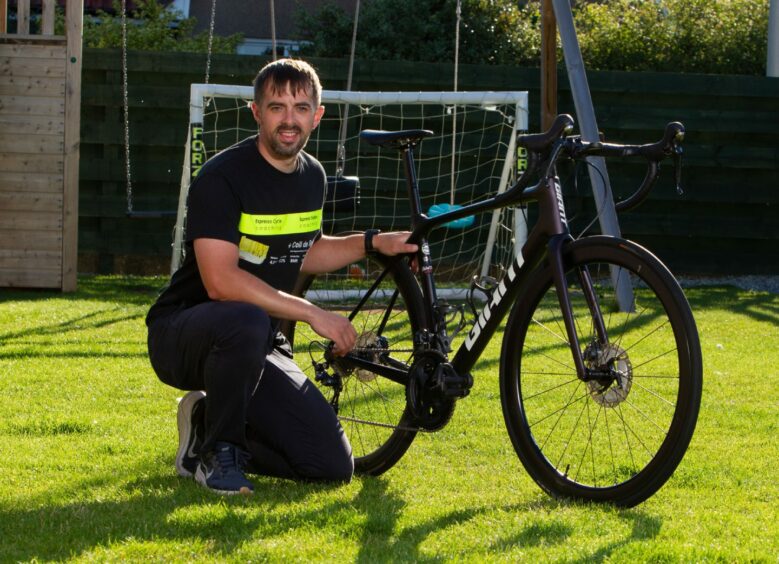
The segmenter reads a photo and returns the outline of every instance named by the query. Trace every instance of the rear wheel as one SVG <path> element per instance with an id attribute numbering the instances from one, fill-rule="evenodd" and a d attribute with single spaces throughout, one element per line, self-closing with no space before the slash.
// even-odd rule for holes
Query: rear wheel
<path id="1" fill-rule="evenodd" d="M 589 377 L 582 381 L 577 375 L 549 267 L 532 273 L 527 292 L 511 313 L 504 338 L 501 371 L 501 390 L 505 422 L 517 454 L 530 475 L 543 489 L 558 497 L 607 502 L 630 507 L 648 498 L 666 482 L 682 459 L 695 429 L 702 388 L 702 363 L 697 330 L 688 303 L 673 276 L 652 254 L 634 243 L 607 237 L 591 237 L 570 244 L 564 252 L 566 275 L 579 342 Z M 583 273 L 591 278 L 608 337 L 605 342 L 598 337 L 582 284 Z M 631 307 L 617 307 L 613 279 L 629 280 L 635 297 Z"/>
<path id="2" fill-rule="evenodd" d="M 356 472 L 379 475 L 391 468 L 405 453 L 414 439 L 418 429 L 407 406 L 405 385 L 391 381 L 366 369 L 353 367 L 348 361 L 335 361 L 328 369 L 331 379 L 316 379 L 316 365 L 323 362 L 327 343 L 304 323 L 289 324 L 283 329 L 294 345 L 296 361 L 312 381 L 316 381 L 326 398 L 332 401 L 338 386 L 338 416 L 353 448 Z M 358 334 L 357 344 L 351 354 L 366 360 L 407 372 L 413 363 L 414 335 L 426 325 L 420 287 L 404 259 L 378 256 L 370 258 L 361 265 L 350 267 L 349 279 L 320 284 L 312 277 L 299 285 L 298 294 L 324 308 L 347 316 L 352 312 L 385 267 L 389 270 L 382 281 L 351 320 Z"/>

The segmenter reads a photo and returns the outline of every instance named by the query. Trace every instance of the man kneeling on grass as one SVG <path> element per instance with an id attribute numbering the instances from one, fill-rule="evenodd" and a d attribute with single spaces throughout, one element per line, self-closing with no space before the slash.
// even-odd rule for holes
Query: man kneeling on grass
<path id="1" fill-rule="evenodd" d="M 363 258 L 370 249 L 388 255 L 416 252 L 418 246 L 405 243 L 410 233 L 402 232 L 330 237 L 320 233 L 327 177 L 320 163 L 302 149 L 323 115 L 320 81 L 312 67 L 301 61 L 286 59 L 267 64 L 255 78 L 252 111 L 260 132 L 218 154 L 201 168 L 189 191 L 186 236 L 186 259 L 147 315 L 149 357 L 160 380 L 181 390 L 190 390 L 180 402 L 178 412 L 179 445 L 176 460 L 176 471 L 219 493 L 251 493 L 254 489 L 245 472 L 295 479 L 349 481 L 354 468 L 351 447 L 330 404 L 292 361 L 288 346 L 276 330 L 280 319 L 307 322 L 316 333 L 334 343 L 334 354 L 345 355 L 356 343 L 356 331 L 346 317 L 320 309 L 306 300 L 289 295 L 299 273 L 321 273 L 336 270 Z"/>

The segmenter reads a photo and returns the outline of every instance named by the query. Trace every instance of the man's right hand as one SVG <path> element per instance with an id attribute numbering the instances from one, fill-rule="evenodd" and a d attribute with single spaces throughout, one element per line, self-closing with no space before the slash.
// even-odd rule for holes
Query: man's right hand
<path id="1" fill-rule="evenodd" d="M 318 309 L 317 313 L 309 320 L 309 324 L 314 331 L 319 335 L 334 342 L 333 352 L 338 356 L 343 356 L 353 349 L 355 345 L 357 337 L 357 333 L 348 318 L 342 316 L 325 310 Z"/>

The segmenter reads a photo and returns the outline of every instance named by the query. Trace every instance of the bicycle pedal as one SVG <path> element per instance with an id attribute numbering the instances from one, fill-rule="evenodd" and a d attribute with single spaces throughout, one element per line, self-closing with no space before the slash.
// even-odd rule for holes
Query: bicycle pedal
<path id="1" fill-rule="evenodd" d="M 461 398 L 465 397 L 469 394 L 474 382 L 472 375 L 467 373 L 461 375 L 456 372 L 450 363 L 442 363 L 437 367 L 435 376 L 437 385 L 446 397 L 453 398 Z"/>
<path id="2" fill-rule="evenodd" d="M 473 384 L 473 379 L 469 373 L 464 376 L 458 376 L 458 381 L 454 382 L 447 382 L 444 392 L 447 397 L 458 398 L 463 398 L 469 395 Z"/>

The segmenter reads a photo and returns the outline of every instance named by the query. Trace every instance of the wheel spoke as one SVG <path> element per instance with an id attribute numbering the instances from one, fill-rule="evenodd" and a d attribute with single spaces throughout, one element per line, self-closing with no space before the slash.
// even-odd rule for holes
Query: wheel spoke
<path id="1" fill-rule="evenodd" d="M 649 338 L 657 332 L 666 326 L 669 322 L 667 319 L 664 323 L 656 327 L 651 331 L 642 336 L 641 338 L 629 346 L 625 348 L 626 351 L 630 351 L 636 347 L 639 344 Z"/>
<path id="2" fill-rule="evenodd" d="M 647 360 L 641 363 L 634 366 L 634 370 L 641 367 L 651 363 L 659 359 L 668 355 L 676 352 L 676 348 L 674 347 Z"/>
<path id="3" fill-rule="evenodd" d="M 630 433 L 644 449 L 650 457 L 654 456 L 655 452 L 647 446 L 638 433 L 634 430 L 633 426 L 628 423 L 626 419 L 620 411 L 621 418 L 626 434 L 629 430 Z"/>
<path id="4" fill-rule="evenodd" d="M 531 424 L 530 425 L 531 428 L 542 423 L 553 416 L 558 415 L 558 417 L 555 423 L 549 431 L 549 433 L 543 443 L 546 444 L 546 442 L 550 437 L 560 422 L 566 410 L 571 406 L 581 401 L 586 398 L 586 394 L 582 395 L 575 399 L 572 399 L 579 389 L 578 385 L 574 390 L 566 403 L 558 409 L 548 414 Z"/>
<path id="5" fill-rule="evenodd" d="M 547 389 L 542 390 L 533 394 L 531 394 L 525 397 L 525 401 L 541 396 L 545 394 L 553 392 L 558 389 L 565 386 L 575 382 L 578 382 L 578 378 L 574 378 L 566 381 L 562 383 Z"/>
<path id="6" fill-rule="evenodd" d="M 653 396 L 665 404 L 672 409 L 675 409 L 676 404 L 663 397 L 657 393 L 638 382 L 634 379 L 634 385 L 645 391 Z"/>
<path id="7" fill-rule="evenodd" d="M 541 322 L 534 318 L 533 322 L 561 342 L 567 345 L 568 341 L 567 337 L 564 337 L 565 331 L 560 325 L 559 320 L 556 320 L 556 323 L 558 331 L 557 332 L 553 331 L 548 327 L 546 323 Z"/>
<path id="8" fill-rule="evenodd" d="M 548 354 L 535 349 L 531 349 L 528 354 L 538 354 L 542 356 L 546 359 L 559 365 L 569 370 L 572 370 L 575 374 L 575 369 L 572 364 L 568 364 L 564 362 L 559 359 Z"/>
<path id="9" fill-rule="evenodd" d="M 560 453 L 556 466 L 560 467 L 563 459 L 569 447 L 574 444 L 573 437 L 575 433 L 579 426 L 579 423 L 583 414 L 587 407 L 587 403 L 585 400 L 582 404 L 582 409 L 580 410 L 577 418 L 571 429 L 570 434 L 567 439 L 564 443 L 564 447 Z M 566 475 L 568 472 L 568 465 L 566 465 Z M 580 400 L 586 398 L 585 394 Z"/>

